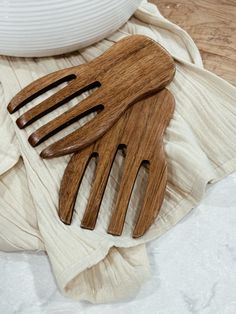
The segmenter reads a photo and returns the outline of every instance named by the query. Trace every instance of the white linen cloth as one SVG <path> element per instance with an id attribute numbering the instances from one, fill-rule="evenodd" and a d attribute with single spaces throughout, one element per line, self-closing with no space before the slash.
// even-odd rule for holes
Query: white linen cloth
<path id="1" fill-rule="evenodd" d="M 54 58 L 32 59 L 24 59 L 1 57 L 0 61 L 1 105 L 1 124 L 0 203 L 0 249 L 5 251 L 26 250 L 46 250 L 50 260 L 55 277 L 62 292 L 70 297 L 87 300 L 95 303 L 108 302 L 127 297 L 136 292 L 141 283 L 145 281 L 149 273 L 148 259 L 146 253 L 145 243 L 159 236 L 185 216 L 201 199 L 208 183 L 213 183 L 236 169 L 236 109 L 235 105 L 236 89 L 225 81 L 203 69 L 200 54 L 190 37 L 182 30 L 162 17 L 154 5 L 144 2 L 129 21 L 118 31 L 108 38 L 94 45 L 73 54 Z M 115 179 L 119 166 L 120 158 L 116 163 L 113 177 L 109 181 L 96 228 L 93 232 L 81 229 L 79 225 L 83 213 L 81 209 L 85 205 L 93 167 L 87 173 L 78 196 L 71 226 L 66 226 L 59 221 L 57 214 L 58 193 L 61 177 L 70 156 L 49 160 L 40 159 L 38 153 L 47 144 L 43 144 L 37 149 L 33 149 L 28 143 L 27 138 L 34 130 L 47 121 L 49 117 L 41 119 L 25 130 L 19 130 L 13 122 L 28 106 L 10 117 L 6 110 L 7 104 L 14 95 L 33 80 L 55 70 L 89 61 L 103 52 L 114 42 L 130 34 L 143 34 L 151 37 L 165 47 L 176 60 L 177 71 L 174 79 L 169 88 L 176 100 L 176 108 L 174 116 L 165 135 L 165 148 L 168 160 L 168 181 L 165 199 L 158 218 L 148 232 L 141 239 L 132 239 L 130 236 L 135 206 L 142 187 L 142 179 L 136 186 L 122 237 L 114 237 L 106 233 L 115 186 Z M 51 118 L 75 103 L 68 104 L 50 114 Z M 71 128 L 76 128 L 79 124 L 74 124 Z M 54 141 L 55 137 L 46 142 Z M 141 178 L 145 176 L 144 169 Z"/>

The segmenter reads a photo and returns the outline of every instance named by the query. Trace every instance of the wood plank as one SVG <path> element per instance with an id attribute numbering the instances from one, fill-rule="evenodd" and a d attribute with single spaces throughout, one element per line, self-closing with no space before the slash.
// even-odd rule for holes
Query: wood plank
<path id="1" fill-rule="evenodd" d="M 204 65 L 207 69 L 215 73 L 235 85 L 236 85 L 236 11 L 236 0 L 155 0 L 150 0 L 157 5 L 160 11 L 164 16 L 184 29 L 188 32 L 195 42 L 200 50 L 203 59 Z"/>

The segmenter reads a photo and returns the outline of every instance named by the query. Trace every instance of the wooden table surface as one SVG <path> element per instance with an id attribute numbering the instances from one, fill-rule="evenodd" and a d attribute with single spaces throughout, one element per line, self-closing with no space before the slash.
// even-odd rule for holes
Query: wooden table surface
<path id="1" fill-rule="evenodd" d="M 149 0 L 156 4 L 163 15 L 171 21 L 177 24 L 188 32 L 198 46 L 202 56 L 205 68 L 215 73 L 235 85 L 236 85 L 236 0 Z"/>

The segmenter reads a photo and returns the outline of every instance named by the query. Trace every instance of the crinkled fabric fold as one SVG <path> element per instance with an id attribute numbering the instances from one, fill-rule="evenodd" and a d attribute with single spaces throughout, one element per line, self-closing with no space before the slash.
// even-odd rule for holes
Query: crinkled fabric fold
<path id="1" fill-rule="evenodd" d="M 5 224 L 1 219 L 6 215 L 5 220 L 9 220 L 9 232 L 0 226 L 0 249 L 8 250 L 20 249 L 45 249 L 49 257 L 55 277 L 62 292 L 71 297 L 97 303 L 114 301 L 134 294 L 149 275 L 148 259 L 146 255 L 145 243 L 161 235 L 186 215 L 201 199 L 208 184 L 215 182 L 236 169 L 236 89 L 222 79 L 203 69 L 200 54 L 192 40 L 183 30 L 162 17 L 154 5 L 144 2 L 131 19 L 118 31 L 111 36 L 96 44 L 73 54 L 53 58 L 25 59 L 0 57 L 0 79 L 4 96 L 0 107 L 1 115 L 7 123 L 4 134 L 10 133 L 2 138 L 3 147 L 8 147 L 7 152 L 1 151 L 1 160 L 0 169 L 2 174 L 0 178 L 2 198 L 0 224 Z M 106 233 L 116 190 L 118 189 L 117 180 L 122 156 L 118 156 L 112 171 L 103 200 L 96 228 L 93 232 L 79 228 L 80 222 L 86 203 L 93 173 L 93 164 L 86 172 L 76 202 L 72 225 L 66 226 L 57 217 L 58 192 L 62 175 L 70 156 L 66 156 L 50 160 L 40 160 L 39 153 L 46 145 L 45 143 L 34 149 L 29 145 L 27 138 L 36 129 L 83 98 L 83 95 L 51 113 L 24 130 L 19 130 L 15 125 L 14 120 L 31 105 L 26 106 L 10 117 L 7 113 L 6 106 L 10 99 L 25 86 L 35 79 L 53 71 L 87 62 L 98 56 L 115 42 L 131 34 L 143 34 L 152 38 L 164 46 L 176 60 L 177 69 L 175 78 L 168 88 L 176 99 L 176 109 L 172 120 L 165 134 L 165 149 L 168 161 L 168 182 L 164 202 L 158 217 L 150 229 L 142 238 L 134 239 L 130 236 L 136 207 L 143 189 L 143 180 L 146 175 L 146 170 L 142 169 L 131 200 L 122 236 L 116 238 Z M 80 121 L 67 128 L 66 133 L 79 127 Z M 19 181 L 12 186 L 6 180 L 17 177 Z M 58 134 L 46 141 L 48 145 L 63 134 Z M 15 243 L 14 233 L 21 232 L 22 237 Z M 21 217 L 18 222 L 14 215 L 16 209 Z M 15 190 L 17 195 L 12 203 L 11 198 Z M 11 234 L 11 228 L 16 230 Z M 20 155 L 24 163 L 19 160 Z M 28 215 L 29 219 L 23 220 Z"/>

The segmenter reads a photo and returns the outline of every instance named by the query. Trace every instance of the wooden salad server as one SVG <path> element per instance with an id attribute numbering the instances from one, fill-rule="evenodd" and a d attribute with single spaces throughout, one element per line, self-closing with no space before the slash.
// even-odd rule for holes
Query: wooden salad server
<path id="1" fill-rule="evenodd" d="M 76 105 L 39 128 L 30 135 L 29 141 L 32 146 L 36 146 L 52 135 L 76 120 L 94 111 L 99 112 L 94 118 L 78 129 L 47 147 L 41 153 L 42 158 L 49 158 L 60 156 L 80 150 L 93 142 L 102 136 L 105 132 L 111 128 L 128 107 L 137 101 L 162 89 L 172 80 L 175 72 L 175 65 L 173 59 L 165 49 L 150 38 L 140 35 L 133 35 L 125 38 L 116 43 L 101 55 L 89 63 L 57 71 L 43 77 L 33 82 L 27 86 L 12 99 L 8 106 L 9 113 L 13 113 L 41 95 L 64 82 L 69 83 L 65 87 L 37 105 L 23 113 L 16 122 L 20 128 L 24 128 L 48 113 L 84 92 L 89 90 L 94 87 L 99 87 L 91 95 Z"/>
<path id="2" fill-rule="evenodd" d="M 159 211 L 163 201 L 167 179 L 167 164 L 163 144 L 163 137 L 165 130 L 168 125 L 174 111 L 175 105 L 174 97 L 166 88 L 154 95 L 144 99 L 129 108 L 107 132 L 95 142 L 73 155 L 66 168 L 61 184 L 59 196 L 59 216 L 62 222 L 66 224 L 70 224 L 72 219 L 73 211 L 79 187 L 88 164 L 93 155 L 97 157 L 97 166 L 86 209 L 81 222 L 81 228 L 94 229 L 105 189 L 115 156 L 119 147 L 124 147 L 126 151 L 122 176 L 115 206 L 112 213 L 108 229 L 108 233 L 115 235 L 121 235 L 125 221 L 126 213 L 128 208 L 129 202 L 138 172 L 143 162 L 148 163 L 148 180 L 143 203 L 140 210 L 133 232 L 133 238 L 141 237 L 148 229 L 154 221 Z"/>

